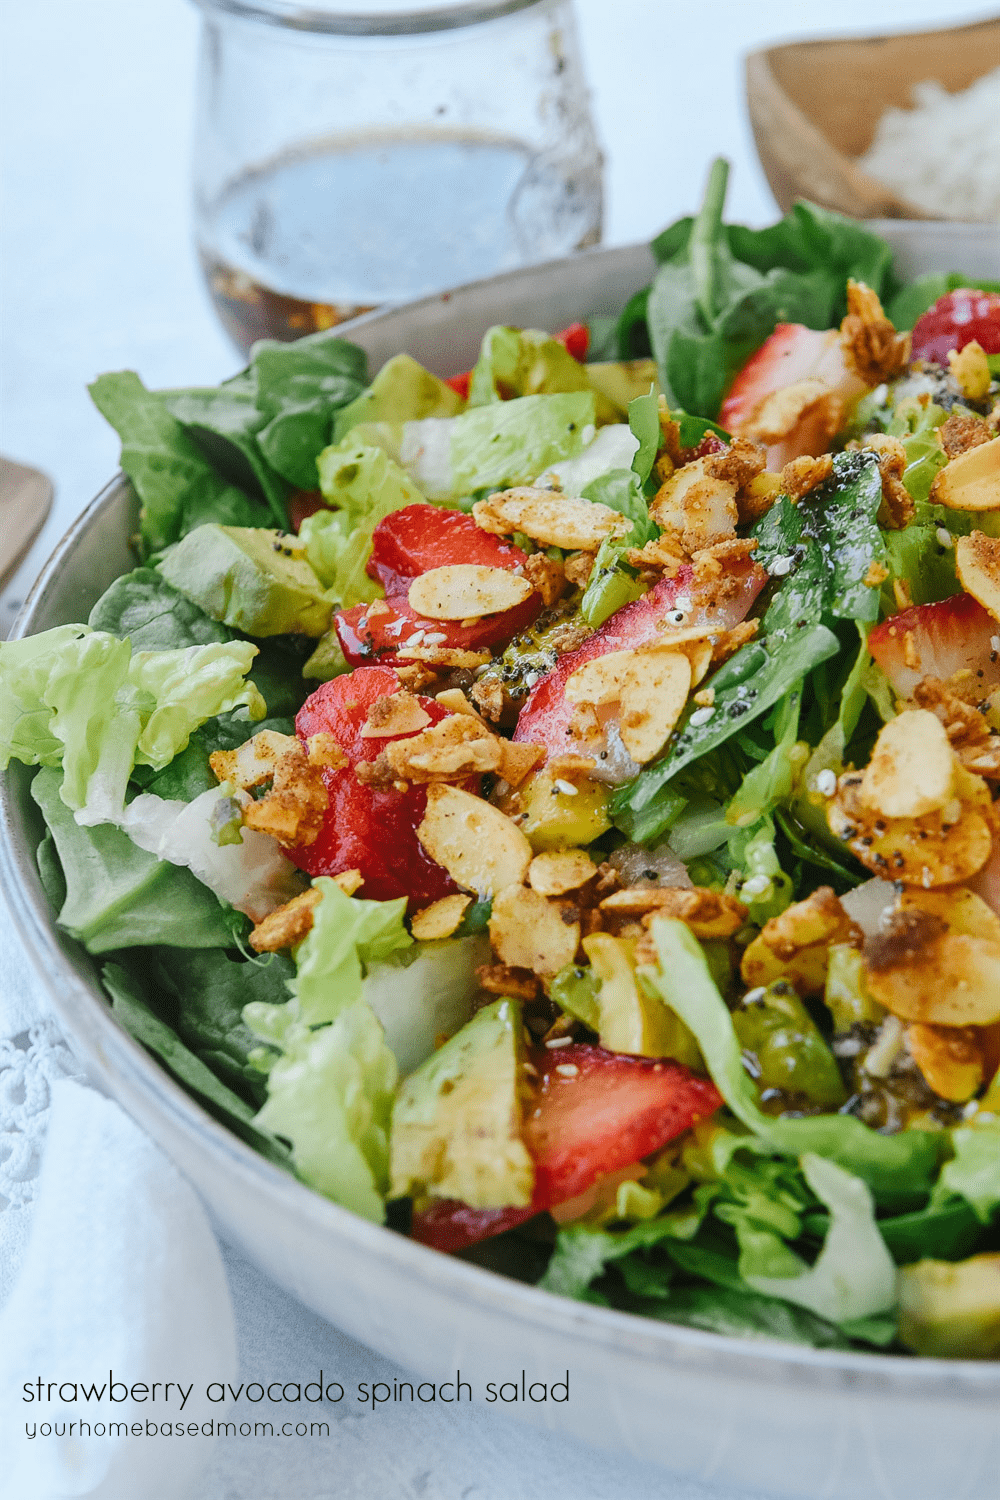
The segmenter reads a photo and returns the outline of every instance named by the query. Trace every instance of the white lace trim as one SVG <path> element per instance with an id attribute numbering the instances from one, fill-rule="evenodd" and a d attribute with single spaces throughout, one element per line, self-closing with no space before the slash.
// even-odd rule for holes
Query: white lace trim
<path id="1" fill-rule="evenodd" d="M 0 1038 L 0 1211 L 24 1207 L 33 1201 L 47 1128 L 51 1095 L 50 1086 L 61 1078 L 83 1078 L 83 1073 L 54 1019 L 42 1018 L 12 1038 Z"/>

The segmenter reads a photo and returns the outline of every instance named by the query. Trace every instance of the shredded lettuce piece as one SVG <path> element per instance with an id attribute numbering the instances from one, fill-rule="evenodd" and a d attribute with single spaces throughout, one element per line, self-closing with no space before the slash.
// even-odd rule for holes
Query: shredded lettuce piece
<path id="1" fill-rule="evenodd" d="M 340 608 L 371 601 L 383 596 L 383 588 L 364 571 L 372 550 L 372 535 L 376 525 L 390 514 L 409 505 L 426 503 L 424 496 L 404 470 L 380 448 L 365 445 L 348 436 L 341 444 L 324 449 L 317 462 L 322 493 L 331 509 L 316 512 L 304 521 L 299 533 L 305 544 L 306 558 L 324 586 L 338 599 Z"/>
<path id="2" fill-rule="evenodd" d="M 258 648 L 246 641 L 214 642 L 185 648 L 133 653 L 130 642 L 82 625 L 59 627 L 28 639 L 0 644 L 0 769 L 14 759 L 63 769 L 62 798 L 85 826 L 118 819 L 122 813 L 128 780 L 136 763 L 160 770 L 187 747 L 191 734 L 211 717 L 245 706 L 250 718 L 263 719 L 267 709 L 257 688 L 245 681 Z"/>
<path id="3" fill-rule="evenodd" d="M 380 902 L 347 897 L 332 878 L 318 877 L 313 884 L 322 896 L 314 911 L 313 928 L 295 952 L 296 976 L 289 984 L 291 998 L 286 1004 L 252 1003 L 243 1010 L 247 1026 L 279 1052 L 268 1071 L 268 1098 L 255 1123 L 291 1141 L 293 1162 L 301 1179 L 340 1204 L 378 1223 L 384 1220 L 384 1195 L 388 1185 L 388 1137 L 390 1113 L 398 1072 L 395 1058 L 386 1044 L 383 1029 L 362 991 L 366 968 L 414 944 L 404 925 L 406 901 Z"/>
<path id="4" fill-rule="evenodd" d="M 980 1222 L 988 1224 L 1000 1205 L 1000 1119 L 994 1123 L 955 1129 L 951 1136 L 954 1156 L 942 1169 L 932 1200 L 932 1207 L 937 1208 L 955 1198 L 963 1198 L 970 1204 Z"/>
<path id="5" fill-rule="evenodd" d="M 749 1273 L 740 1262 L 741 1275 L 756 1291 L 793 1302 L 834 1323 L 851 1322 L 889 1312 L 896 1304 L 897 1269 L 875 1221 L 872 1195 L 865 1183 L 852 1173 L 814 1153 L 805 1152 L 799 1160 L 807 1183 L 830 1211 L 830 1223 L 821 1253 L 811 1269 L 799 1260 L 799 1273 L 784 1277 Z"/>
<path id="6" fill-rule="evenodd" d="M 650 926 L 659 961 L 638 970 L 645 981 L 654 986 L 695 1035 L 712 1078 L 732 1113 L 771 1151 L 797 1156 L 812 1152 L 831 1160 L 865 1181 L 880 1203 L 912 1203 L 928 1194 L 939 1154 L 936 1142 L 928 1132 L 908 1131 L 883 1137 L 850 1115 L 827 1115 L 796 1119 L 774 1119 L 760 1109 L 755 1086 L 743 1067 L 741 1051 L 727 1007 L 713 981 L 702 948 L 682 922 L 658 917 Z"/>

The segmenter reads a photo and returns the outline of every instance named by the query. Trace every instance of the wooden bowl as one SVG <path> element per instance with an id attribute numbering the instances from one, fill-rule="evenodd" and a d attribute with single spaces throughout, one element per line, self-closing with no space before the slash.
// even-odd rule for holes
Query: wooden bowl
<path id="1" fill-rule="evenodd" d="M 870 147 L 878 120 L 889 106 L 910 107 L 913 84 L 935 78 L 950 92 L 962 91 L 995 67 L 1000 56 L 1000 22 L 999 18 L 969 25 L 920 33 L 787 44 L 752 53 L 746 63 L 748 105 L 758 153 L 770 186 L 783 212 L 801 197 L 857 218 L 941 218 L 905 200 L 887 185 L 858 168 L 856 159 Z"/>

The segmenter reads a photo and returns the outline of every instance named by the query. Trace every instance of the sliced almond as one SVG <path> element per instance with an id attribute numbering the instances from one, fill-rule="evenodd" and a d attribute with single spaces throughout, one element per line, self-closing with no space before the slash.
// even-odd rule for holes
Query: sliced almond
<path id="1" fill-rule="evenodd" d="M 624 684 L 627 667 L 635 653 L 631 649 L 603 654 L 585 663 L 568 678 L 565 687 L 566 698 L 572 703 L 589 703 L 597 706 L 618 701 Z"/>
<path id="2" fill-rule="evenodd" d="M 272 779 L 276 766 L 285 756 L 299 756 L 303 754 L 301 745 L 297 738 L 272 731 L 260 731 L 233 751 L 216 751 L 210 755 L 210 766 L 219 781 L 230 781 L 243 790 L 251 790 Z"/>
<path id="3" fill-rule="evenodd" d="M 529 773 L 545 761 L 547 753 L 546 747 L 527 743 L 518 743 L 500 739 L 501 757 L 498 774 L 513 788 L 519 787 Z"/>
<path id="4" fill-rule="evenodd" d="M 550 491 L 528 487 L 518 487 L 476 502 L 473 508 L 474 519 L 482 529 L 497 534 L 509 534 L 520 531 L 543 545 L 595 552 L 608 535 L 624 535 L 632 524 L 618 512 L 597 502 L 557 495 Z"/>
<path id="5" fill-rule="evenodd" d="M 527 969 L 548 979 L 574 960 L 580 939 L 579 922 L 564 920 L 565 911 L 558 903 L 552 903 L 533 889 L 510 884 L 494 900 L 489 926 L 491 943 L 500 961 L 509 967 Z"/>
<path id="6" fill-rule="evenodd" d="M 508 886 L 523 882 L 532 858 L 532 849 L 526 837 L 512 821 L 489 803 L 461 789 L 447 785 L 433 784 L 428 789 L 426 812 L 417 830 L 418 839 L 428 855 L 445 869 L 460 886 L 483 897 L 495 896 Z"/>
<path id="7" fill-rule="evenodd" d="M 533 859 L 528 872 L 528 882 L 533 890 L 544 896 L 558 896 L 577 889 L 587 883 L 596 873 L 596 866 L 584 851 L 577 849 L 544 852 Z"/>
<path id="8" fill-rule="evenodd" d="M 1000 622 L 1000 540 L 990 538 L 980 531 L 973 531 L 970 535 L 957 538 L 955 546 L 956 571 L 964 589 L 975 598 L 996 619 Z"/>
<path id="9" fill-rule="evenodd" d="M 912 818 L 943 809 L 955 796 L 955 758 L 944 727 L 934 713 L 924 709 L 906 710 L 885 725 L 880 732 L 869 764 L 863 774 L 860 797 L 862 805 L 874 809 L 887 818 Z"/>
<path id="10" fill-rule="evenodd" d="M 984 901 L 970 891 L 905 891 L 889 921 L 865 944 L 865 980 L 872 995 L 896 1016 L 909 1021 L 944 1026 L 990 1026 L 1000 1020 L 1000 919 Z"/>
<path id="11" fill-rule="evenodd" d="M 930 494 L 930 502 L 942 504 L 950 508 L 980 511 L 1000 510 L 1000 436 L 970 449 L 950 461 L 936 476 Z"/>
<path id="12" fill-rule="evenodd" d="M 277 908 L 256 925 L 250 935 L 249 942 L 255 952 L 274 952 L 293 947 L 303 940 L 313 926 L 315 908 L 322 897 L 322 891 L 316 887 L 311 887 L 283 905 Z"/>
<path id="13" fill-rule="evenodd" d="M 950 1102 L 965 1103 L 978 1091 L 984 1076 L 985 1049 L 982 1028 L 943 1026 L 917 1022 L 907 1028 L 905 1039 L 909 1051 L 925 1080 L 936 1094 Z"/>
<path id="14" fill-rule="evenodd" d="M 747 908 L 733 897 L 704 888 L 656 887 L 631 887 L 611 894 L 600 902 L 601 909 L 614 918 L 643 917 L 649 914 L 661 915 L 685 922 L 699 938 L 729 937 L 745 924 L 747 917 Z"/>
<path id="15" fill-rule="evenodd" d="M 472 670 L 480 666 L 487 665 L 491 659 L 490 651 L 478 651 L 436 646 L 420 646 L 406 647 L 402 654 L 407 658 L 450 668 Z"/>
<path id="16" fill-rule="evenodd" d="M 431 781 L 460 780 L 470 776 L 498 770 L 502 757 L 501 741 L 476 717 L 454 714 L 411 737 L 394 741 L 384 752 L 390 768 L 397 778 L 418 783 Z"/>
<path id="17" fill-rule="evenodd" d="M 691 663 L 683 653 L 663 645 L 634 653 L 626 668 L 620 699 L 621 709 L 620 735 L 627 751 L 638 764 L 645 764 L 654 758 L 664 746 L 685 706 L 692 682 Z"/>
<path id="18" fill-rule="evenodd" d="M 442 899 L 416 913 L 411 920 L 411 932 L 416 941 L 429 941 L 440 940 L 451 936 L 460 925 L 466 910 L 472 901 L 471 896 L 456 894 Z"/>
<path id="19" fill-rule="evenodd" d="M 478 719 L 482 722 L 481 717 L 474 706 L 460 688 L 450 688 L 436 694 L 436 701 L 451 712 L 463 714 Z"/>
<path id="20" fill-rule="evenodd" d="M 409 587 L 408 600 L 411 607 L 426 618 L 444 620 L 472 620 L 511 609 L 528 599 L 535 590 L 529 580 L 508 569 L 462 564 L 434 568 L 418 576 Z"/>
<path id="21" fill-rule="evenodd" d="M 430 716 L 413 694 L 401 691 L 378 699 L 372 704 L 360 732 L 361 738 L 391 738 L 421 730 L 431 723 Z"/>
<path id="22" fill-rule="evenodd" d="M 663 639 L 637 648 L 638 655 L 664 649 L 677 650 L 686 655 L 691 665 L 692 686 L 702 680 L 713 660 L 717 646 L 724 632 L 713 631 L 711 627 L 685 627 L 669 631 Z"/>
<path id="23" fill-rule="evenodd" d="M 704 548 L 721 539 L 733 536 L 738 518 L 736 502 L 737 484 L 715 476 L 709 470 L 710 459 L 703 457 L 675 471 L 658 492 L 650 506 L 650 513 L 665 532 L 677 534 L 688 551 Z"/>
<path id="24" fill-rule="evenodd" d="M 307 758 L 311 765 L 333 769 L 342 769 L 349 764 L 348 758 L 333 734 L 327 732 L 320 732 L 308 737 L 306 742 Z"/>

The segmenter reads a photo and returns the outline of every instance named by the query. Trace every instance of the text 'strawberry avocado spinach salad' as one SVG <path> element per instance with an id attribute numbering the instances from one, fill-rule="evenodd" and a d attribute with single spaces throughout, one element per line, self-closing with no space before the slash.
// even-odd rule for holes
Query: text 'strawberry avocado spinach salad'
<path id="1" fill-rule="evenodd" d="M 716 164 L 702 211 L 658 237 L 656 279 L 621 314 L 558 334 L 494 326 L 472 371 L 443 382 L 401 353 L 367 383 L 363 353 L 333 334 L 255 346 L 249 368 L 217 389 L 148 393 L 129 372 L 99 378 L 93 398 L 123 437 L 122 463 L 141 500 L 141 567 L 116 581 L 82 623 L 3 645 L 2 754 L 39 767 L 30 789 L 47 825 L 37 864 L 61 926 L 96 957 L 115 1015 L 213 1115 L 324 1195 L 368 1218 L 572 1297 L 722 1333 L 956 1357 L 1000 1356 L 1000 436 L 1000 290 L 956 274 L 900 284 L 887 246 L 862 227 L 802 203 L 769 230 L 722 225 L 725 164 Z"/>

